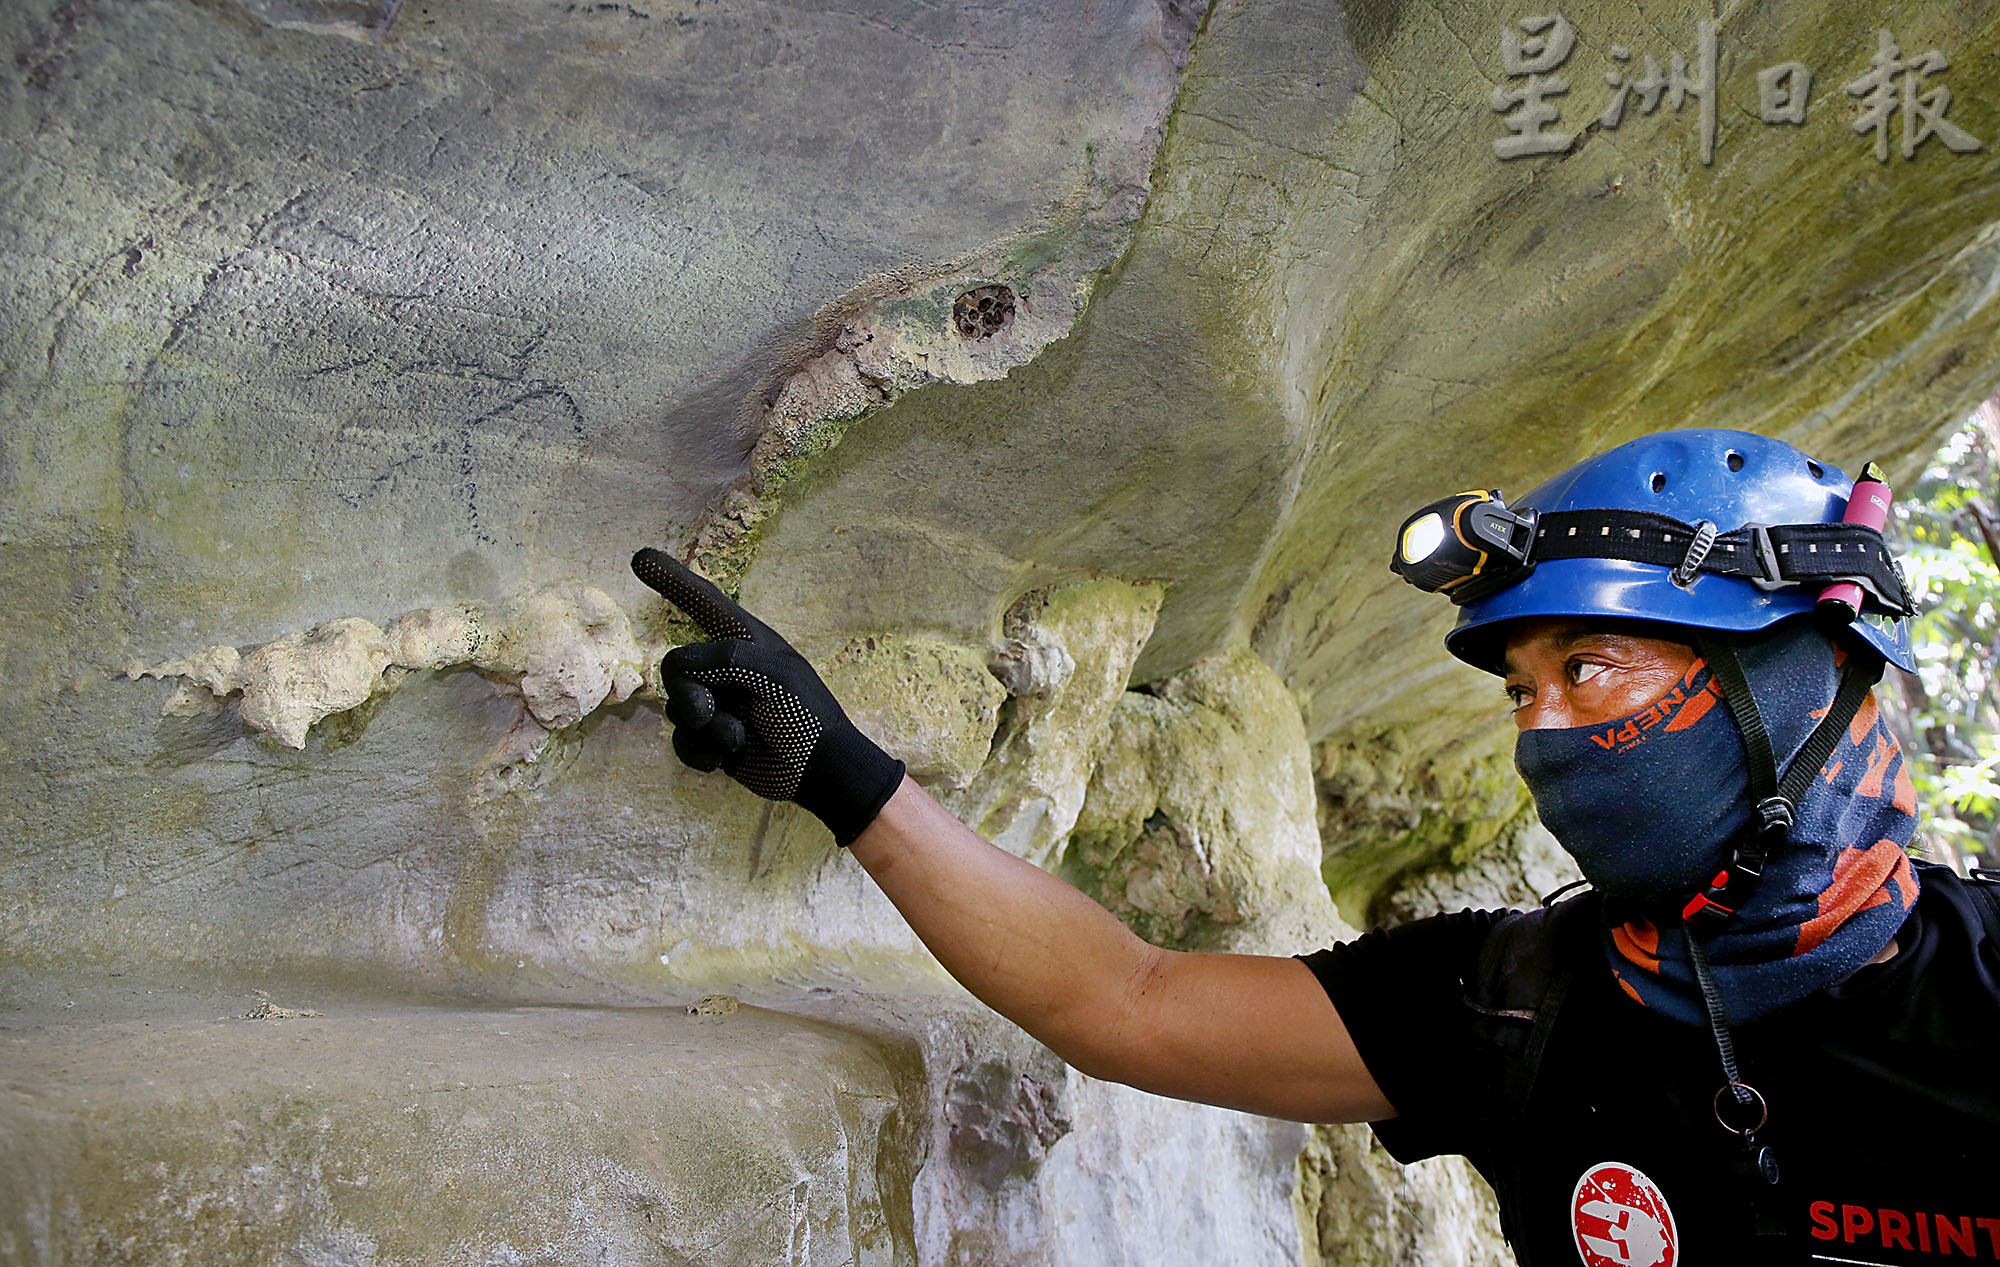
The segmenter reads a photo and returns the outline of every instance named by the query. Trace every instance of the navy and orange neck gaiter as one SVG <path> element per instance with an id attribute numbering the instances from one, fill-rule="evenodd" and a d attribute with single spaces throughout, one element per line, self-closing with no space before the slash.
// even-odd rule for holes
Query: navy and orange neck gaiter
<path id="1" fill-rule="evenodd" d="M 1706 664 L 1699 660 L 1665 697 L 1632 716 L 1596 726 L 1522 732 L 1515 761 L 1545 824 L 1604 897 L 1606 951 L 1619 986 L 1640 1004 L 1689 1023 L 1706 1023 L 1678 910 L 1729 858 L 1730 844 L 1750 823 L 1752 807 L 1742 735 Z M 1790 845 L 1768 860 L 1761 884 L 1723 928 L 1703 941 L 1729 1024 L 1751 1020 L 1847 976 L 1887 946 L 1916 898 L 1917 882 L 1905 850 L 1915 828 L 1915 796 L 1900 748 L 1887 730 L 1871 693 L 1796 807 Z M 1738 643 L 1738 657 L 1770 735 L 1780 774 L 1835 698 L 1841 654 L 1810 622 L 1790 622 Z"/>

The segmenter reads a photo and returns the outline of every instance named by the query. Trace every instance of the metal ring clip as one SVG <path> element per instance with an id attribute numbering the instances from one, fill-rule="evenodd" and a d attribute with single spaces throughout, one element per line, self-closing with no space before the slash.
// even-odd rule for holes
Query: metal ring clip
<path id="1" fill-rule="evenodd" d="M 1768 1107 L 1763 1097 L 1750 1085 L 1738 1082 L 1730 1082 L 1717 1090 L 1714 1101 L 1714 1111 L 1717 1121 L 1725 1130 L 1740 1136 L 1750 1135 L 1762 1129 L 1768 1121 Z M 1723 1111 L 1723 1097 L 1737 1090 L 1745 1092 L 1754 1099 L 1758 1117 L 1755 1123 L 1747 1127 L 1736 1127 L 1726 1118 Z M 1735 1100 L 1739 1105 L 1747 1102 Z"/>

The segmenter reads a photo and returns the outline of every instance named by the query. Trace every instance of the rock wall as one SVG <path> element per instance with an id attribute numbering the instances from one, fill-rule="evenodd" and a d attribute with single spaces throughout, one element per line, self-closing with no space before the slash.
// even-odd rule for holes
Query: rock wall
<path id="1" fill-rule="evenodd" d="M 0 1259 L 48 1262 L 1489 1262 L 1504 1254 L 1462 1165 L 1430 1162 L 1403 1181 L 1357 1129 L 1315 1130 L 1166 1102 L 1081 1078 L 960 994 L 815 822 L 673 762 L 649 666 L 689 630 L 625 572 L 637 544 L 680 549 L 799 643 L 867 727 L 968 821 L 1172 945 L 1286 953 L 1462 901 L 1521 901 L 1565 877 L 1510 774 L 1497 694 L 1442 654 L 1443 613 L 1382 568 L 1388 527 L 1442 490 L 1523 483 L 1627 435 L 1689 421 L 1780 434 L 1842 463 L 1904 467 L 1995 385 L 1990 349 L 2000 282 L 2000 30 L 1941 0 L 1578 1 L 1537 47 L 1510 7 L 1112 1 L 1088 6 L 357 0 L 30 0 L 1 11 L 0 571 L 14 604 L 0 627 L 0 1116 Z M 1940 50 L 1952 124 L 1921 141 L 1854 91 L 1887 33 L 1910 56 Z M 1506 39 L 1566 80 L 1548 153 L 1511 158 Z M 1605 79 L 1680 53 L 1698 86 L 1610 119 Z M 1797 62 L 1814 76 L 1801 122 L 1776 91 L 1760 102 L 1759 72 Z"/>

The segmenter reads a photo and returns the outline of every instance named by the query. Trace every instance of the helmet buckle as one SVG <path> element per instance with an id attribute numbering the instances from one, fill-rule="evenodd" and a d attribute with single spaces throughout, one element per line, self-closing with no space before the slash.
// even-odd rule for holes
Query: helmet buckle
<path id="1" fill-rule="evenodd" d="M 1890 563 L 1901 590 L 1902 604 L 1901 616 L 1913 616 L 1918 614 L 1918 605 L 1915 593 L 1911 590 L 1901 559 L 1891 556 Z"/>
<path id="2" fill-rule="evenodd" d="M 1763 798 L 1755 806 L 1760 820 L 1760 832 L 1764 834 L 1789 833 L 1794 821 L 1791 803 L 1780 794 Z"/>
<path id="3" fill-rule="evenodd" d="M 1709 891 L 1695 894 L 1683 908 L 1682 917 L 1685 922 L 1713 930 L 1727 923 L 1734 913 L 1733 909 L 1715 900 L 1711 893 L 1718 893 L 1722 890 L 1717 886 Z"/>
<path id="4" fill-rule="evenodd" d="M 1742 526 L 1753 552 L 1761 575 L 1744 578 L 1763 592 L 1774 592 L 1790 588 L 1792 583 L 1784 579 L 1781 572 L 1777 551 L 1770 535 L 1770 525 L 1759 523 L 1748 523 Z"/>
<path id="5" fill-rule="evenodd" d="M 1712 549 L 1719 532 L 1718 526 L 1710 520 L 1702 519 L 1697 521 L 1695 534 L 1682 561 L 1671 574 L 1672 583 L 1682 589 L 1689 589 L 1696 579 L 1698 571 Z"/>
<path id="6" fill-rule="evenodd" d="M 1782 795 L 1772 795 L 1761 799 L 1754 806 L 1759 822 L 1738 853 L 1734 864 L 1754 878 L 1760 876 L 1766 858 L 1784 848 L 1789 840 L 1794 821 L 1791 803 Z"/>

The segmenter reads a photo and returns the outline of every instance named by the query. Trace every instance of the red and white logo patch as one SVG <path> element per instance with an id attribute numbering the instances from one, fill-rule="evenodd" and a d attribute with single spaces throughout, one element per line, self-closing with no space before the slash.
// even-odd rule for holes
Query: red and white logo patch
<path id="1" fill-rule="evenodd" d="M 1581 1176 L 1571 1198 L 1571 1220 L 1577 1250 L 1585 1267 L 1674 1267 L 1678 1260 L 1677 1230 L 1663 1192 L 1643 1172 L 1622 1163 L 1605 1162 L 1592 1167 Z"/>

